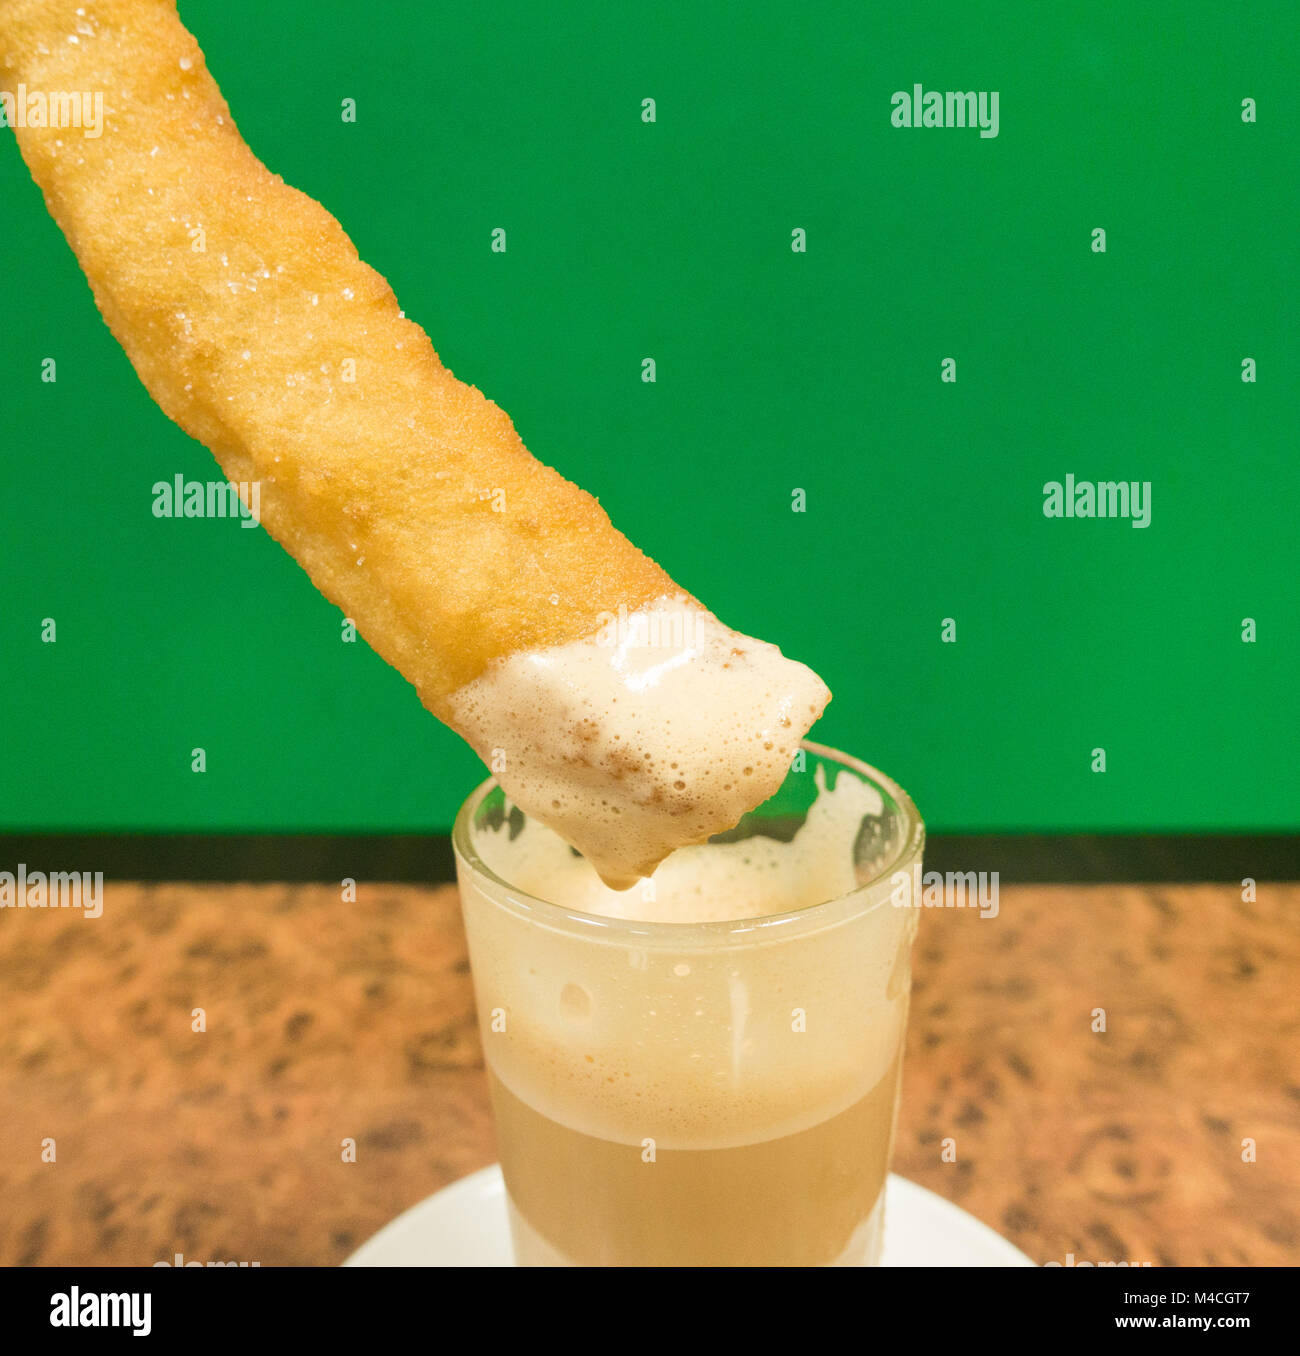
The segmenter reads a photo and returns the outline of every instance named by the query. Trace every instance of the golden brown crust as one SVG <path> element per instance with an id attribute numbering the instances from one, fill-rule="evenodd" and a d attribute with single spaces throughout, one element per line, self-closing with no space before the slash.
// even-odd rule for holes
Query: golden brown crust
<path id="1" fill-rule="evenodd" d="M 597 629 L 599 615 L 680 592 L 665 573 L 615 530 L 595 500 L 529 455 L 506 413 L 443 367 L 423 330 L 401 316 L 395 296 L 323 207 L 271 174 L 243 143 L 195 40 L 181 25 L 172 0 L 0 0 L 0 90 L 103 91 L 104 133 L 97 140 L 74 128 L 15 128 L 22 154 L 87 275 L 101 312 L 152 395 L 171 418 L 212 450 L 231 481 L 261 481 L 261 520 L 382 656 L 414 683 L 424 703 L 445 719 L 447 696 L 510 651 L 572 641 Z"/>

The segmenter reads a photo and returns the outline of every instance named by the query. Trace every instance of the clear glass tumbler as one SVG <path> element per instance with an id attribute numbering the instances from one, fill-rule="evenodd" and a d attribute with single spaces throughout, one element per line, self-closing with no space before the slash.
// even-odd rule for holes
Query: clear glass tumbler
<path id="1" fill-rule="evenodd" d="M 872 1265 L 879 1261 L 885 1186 L 896 1120 L 916 909 L 895 906 L 900 875 L 919 869 L 925 828 L 910 798 L 893 781 L 852 757 L 807 742 L 779 793 L 724 837 L 728 841 L 760 835 L 789 840 L 817 796 L 816 778 L 857 777 L 870 789 L 854 850 L 855 888 L 834 898 L 766 916 L 708 923 L 637 922 L 585 914 L 524 893 L 490 869 L 480 854 L 484 835 L 511 832 L 503 792 L 490 780 L 469 796 L 452 833 L 517 1262 L 523 1265 L 699 1266 Z"/>

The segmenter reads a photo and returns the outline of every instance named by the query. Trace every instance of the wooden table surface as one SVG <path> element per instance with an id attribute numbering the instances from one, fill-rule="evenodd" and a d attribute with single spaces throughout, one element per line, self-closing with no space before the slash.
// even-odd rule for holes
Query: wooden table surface
<path id="1" fill-rule="evenodd" d="M 400 1210 L 496 1156 L 455 889 L 363 884 L 350 904 L 335 886 L 109 884 L 101 919 L 70 911 L 0 911 L 0 1264 L 146 1265 L 172 1259 L 335 1265 Z M 1300 1253 L 1300 885 L 1261 884 L 1252 903 L 1230 886 L 1004 886 L 996 919 L 965 910 L 927 910 L 916 947 L 914 991 L 895 1170 L 954 1201 L 1010 1238 L 1035 1261 L 1295 1265 Z M 356 1162 L 343 1162 L 343 1140 L 356 1140 Z M 944 1140 L 955 1140 L 955 1162 L 942 1161 Z M 1106 1031 L 1094 1031 L 1094 1009 L 1105 1009 Z"/>

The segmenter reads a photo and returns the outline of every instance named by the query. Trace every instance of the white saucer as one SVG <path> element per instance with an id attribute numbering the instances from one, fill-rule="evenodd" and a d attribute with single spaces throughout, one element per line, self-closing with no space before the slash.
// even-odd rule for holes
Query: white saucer
<path id="1" fill-rule="evenodd" d="M 493 1165 L 458 1181 L 413 1206 L 384 1227 L 345 1262 L 345 1266 L 384 1267 L 500 1267 L 513 1265 L 503 1180 L 499 1166 Z M 986 1225 L 934 1193 L 894 1174 L 887 1181 L 883 1267 L 997 1267 L 1034 1265 L 1030 1259 Z"/>

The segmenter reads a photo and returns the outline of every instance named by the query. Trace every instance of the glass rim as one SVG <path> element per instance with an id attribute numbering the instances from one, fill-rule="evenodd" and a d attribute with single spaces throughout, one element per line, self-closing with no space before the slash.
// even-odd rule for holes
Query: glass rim
<path id="1" fill-rule="evenodd" d="M 472 841 L 472 820 L 480 804 L 499 783 L 491 776 L 473 790 L 460 807 L 450 836 L 457 862 L 470 876 L 490 883 L 505 897 L 492 901 L 508 906 L 546 928 L 606 943 L 623 943 L 644 947 L 658 943 L 679 948 L 692 945 L 715 946 L 739 939 L 748 944 L 818 931 L 867 914 L 882 906 L 890 897 L 882 892 L 874 901 L 866 898 L 904 862 L 919 857 L 925 842 L 925 826 L 910 796 L 892 778 L 853 756 L 806 739 L 799 744 L 802 750 L 852 771 L 891 797 L 904 823 L 899 847 L 875 873 L 844 894 L 796 909 L 742 919 L 699 922 L 642 921 L 591 914 L 535 896 L 504 879 L 483 861 Z"/>

